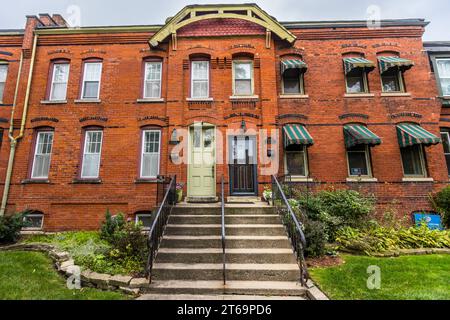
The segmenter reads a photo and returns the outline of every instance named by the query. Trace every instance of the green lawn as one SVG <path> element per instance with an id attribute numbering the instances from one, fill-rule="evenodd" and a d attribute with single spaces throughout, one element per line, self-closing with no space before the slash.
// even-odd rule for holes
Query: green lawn
<path id="1" fill-rule="evenodd" d="M 354 256 L 344 255 L 345 264 L 336 267 L 322 268 L 314 268 L 310 270 L 311 277 L 318 285 L 331 299 L 341 300 L 450 300 L 450 255 L 404 256 L 396 258 L 378 258 L 363 256 Z M 367 268 L 373 265 L 381 268 L 381 290 L 368 290 L 367 285 L 367 279 L 371 275 L 367 273 Z"/>
<path id="2" fill-rule="evenodd" d="M 41 253 L 31 252 L 0 252 L 0 300 L 108 300 L 127 299 L 126 295 L 120 293 L 103 291 L 89 288 L 82 288 L 82 290 L 69 290 L 66 286 L 66 280 L 53 269 L 51 260 L 45 255 Z"/>

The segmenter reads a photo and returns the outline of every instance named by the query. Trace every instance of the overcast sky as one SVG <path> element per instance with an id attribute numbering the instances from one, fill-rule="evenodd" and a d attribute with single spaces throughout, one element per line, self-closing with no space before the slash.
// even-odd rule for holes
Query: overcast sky
<path id="1" fill-rule="evenodd" d="M 220 0 L 213 1 L 207 0 L 101 0 L 16 0 L 10 1 L 2 0 L 0 15 L 0 29 L 24 28 L 25 15 L 44 13 L 59 13 L 71 21 L 78 21 L 76 12 L 80 12 L 79 19 L 81 26 L 114 25 L 159 24 L 163 24 L 166 18 L 175 15 L 184 5 L 198 3 L 236 3 L 255 2 L 280 21 L 303 20 L 364 20 L 368 17 L 367 9 L 374 5 L 379 7 L 382 19 L 403 18 L 424 18 L 431 22 L 425 34 L 425 40 L 450 40 L 449 26 L 450 10 L 450 0 L 354 0 L 350 1 L 336 0 L 247 0 L 240 1 Z"/>

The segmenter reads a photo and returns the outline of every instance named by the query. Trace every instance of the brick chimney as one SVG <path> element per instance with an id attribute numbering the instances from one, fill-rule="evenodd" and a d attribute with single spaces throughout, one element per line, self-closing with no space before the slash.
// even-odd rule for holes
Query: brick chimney
<path id="1" fill-rule="evenodd" d="M 53 21 L 57 23 L 58 26 L 65 27 L 69 27 L 69 26 L 65 19 L 64 19 L 62 15 L 58 14 L 53 14 L 52 17 Z"/>
<path id="2" fill-rule="evenodd" d="M 48 27 L 52 27 L 57 26 L 57 24 L 53 19 L 48 13 L 40 13 L 39 15 L 39 19 L 42 23 L 44 26 Z"/>

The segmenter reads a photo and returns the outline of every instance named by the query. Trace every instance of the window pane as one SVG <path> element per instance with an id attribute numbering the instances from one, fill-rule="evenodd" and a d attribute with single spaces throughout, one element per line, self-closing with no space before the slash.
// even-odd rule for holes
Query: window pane
<path id="1" fill-rule="evenodd" d="M 52 91 L 50 99 L 53 100 L 65 100 L 66 98 L 67 87 L 67 83 L 54 83 L 52 89 Z"/>
<path id="2" fill-rule="evenodd" d="M 37 137 L 35 152 L 32 173 L 32 178 L 47 178 L 49 173 L 53 139 L 53 132 L 40 132 Z"/>
<path id="3" fill-rule="evenodd" d="M 69 64 L 56 64 L 54 65 L 53 82 L 56 83 L 66 83 L 68 79 Z"/>
<path id="4" fill-rule="evenodd" d="M 98 96 L 99 82 L 85 82 L 83 99 L 84 98 L 98 98 Z"/>
<path id="5" fill-rule="evenodd" d="M 145 84 L 145 90 L 144 97 L 147 98 L 159 98 L 160 96 L 160 81 L 147 81 Z"/>
<path id="6" fill-rule="evenodd" d="M 450 96 L 450 77 L 449 79 L 445 79 L 441 78 L 440 80 L 441 84 L 442 92 L 443 90 L 443 95 L 448 96 Z"/>
<path id="7" fill-rule="evenodd" d="M 424 168 L 422 168 L 421 155 L 421 149 L 420 151 L 421 146 L 416 146 L 401 148 L 401 152 L 404 172 L 405 175 L 417 175 L 424 176 Z"/>
<path id="8" fill-rule="evenodd" d="M 363 69 L 359 68 L 352 70 L 351 72 L 346 75 L 347 88 L 347 92 L 350 93 L 358 93 L 365 92 L 364 83 L 364 73 Z"/>
<path id="9" fill-rule="evenodd" d="M 161 75 L 162 63 L 160 62 L 147 62 L 146 65 L 145 77 L 146 81 L 155 80 L 160 81 Z"/>
<path id="10" fill-rule="evenodd" d="M 83 160 L 82 177 L 90 177 L 94 178 L 98 177 L 99 173 L 100 159 L 102 142 L 102 138 L 103 132 L 99 131 L 87 131 L 86 136 L 84 152 Z"/>
<path id="11" fill-rule="evenodd" d="M 192 76 L 193 80 L 206 80 L 208 79 L 209 65 L 208 61 L 193 61 L 192 64 Z"/>
<path id="12" fill-rule="evenodd" d="M 247 62 L 245 63 L 235 63 L 234 66 L 234 73 L 235 79 L 251 79 L 251 72 L 252 64 L 251 62 Z"/>
<path id="13" fill-rule="evenodd" d="M 235 83 L 235 94 L 240 95 L 250 95 L 252 94 L 251 81 L 249 80 L 236 80 Z"/>
<path id="14" fill-rule="evenodd" d="M 99 167 L 100 155 L 98 154 L 85 154 L 83 160 L 83 166 L 82 177 L 98 177 L 99 171 Z"/>
<path id="15" fill-rule="evenodd" d="M 142 223 L 144 229 L 150 229 L 152 225 L 153 219 L 151 214 L 139 214 L 137 217 L 137 221 Z"/>
<path id="16" fill-rule="evenodd" d="M 43 215 L 41 214 L 35 214 L 31 215 L 27 215 L 24 217 L 24 221 L 26 224 L 25 228 L 28 229 L 41 229 L 42 227 L 43 219 Z"/>
<path id="17" fill-rule="evenodd" d="M 439 75 L 439 77 L 444 78 L 450 78 L 450 59 L 440 59 L 436 61 L 438 69 Z"/>
<path id="18" fill-rule="evenodd" d="M 284 72 L 283 77 L 283 83 L 284 93 L 289 94 L 297 94 L 301 93 L 300 82 L 300 74 L 299 69 L 289 69 Z"/>
<path id="19" fill-rule="evenodd" d="M 0 65 L 0 83 L 2 82 L 6 82 L 8 67 L 8 65 L 2 64 L 4 65 Z"/>
<path id="20" fill-rule="evenodd" d="M 160 140 L 160 131 L 144 131 L 143 152 L 142 156 L 141 177 L 155 177 L 159 174 Z"/>
<path id="21" fill-rule="evenodd" d="M 103 63 L 85 63 L 84 78 L 85 81 L 94 81 L 99 82 L 101 78 L 102 64 Z"/>
<path id="22" fill-rule="evenodd" d="M 366 155 L 366 151 L 348 151 L 348 155 L 349 171 L 351 176 L 367 176 L 369 175 Z"/>
<path id="23" fill-rule="evenodd" d="M 1 102 L 3 98 L 4 88 L 4 83 L 0 83 L 0 100 Z"/>
<path id="24" fill-rule="evenodd" d="M 397 69 L 393 69 L 388 71 L 381 75 L 383 87 L 383 91 L 386 92 L 397 92 L 401 91 L 400 86 L 399 77 L 399 73 Z"/>
<path id="25" fill-rule="evenodd" d="M 306 168 L 304 152 L 296 152 L 288 151 L 286 152 L 286 156 L 287 170 L 288 174 L 298 176 L 306 176 Z"/>
<path id="26" fill-rule="evenodd" d="M 143 156 L 142 173 L 142 177 L 156 177 L 158 174 L 159 169 L 158 166 L 158 161 L 159 155 L 157 154 L 144 154 Z"/>
<path id="27" fill-rule="evenodd" d="M 446 132 L 442 132 L 441 135 L 441 137 L 444 149 L 444 153 L 450 153 L 450 145 L 449 134 Z"/>
<path id="28" fill-rule="evenodd" d="M 192 97 L 208 97 L 208 82 L 206 81 L 194 81 L 193 84 L 192 93 Z"/>

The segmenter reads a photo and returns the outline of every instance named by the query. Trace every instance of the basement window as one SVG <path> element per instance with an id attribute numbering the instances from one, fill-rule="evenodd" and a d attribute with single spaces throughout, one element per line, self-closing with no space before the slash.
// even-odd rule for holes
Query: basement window
<path id="1" fill-rule="evenodd" d="M 153 218 L 152 213 L 151 211 L 144 211 L 136 213 L 135 218 L 136 225 L 137 224 L 142 222 L 143 230 L 148 231 L 149 231 L 153 222 Z"/>
<path id="2" fill-rule="evenodd" d="M 24 218 L 25 225 L 23 229 L 26 230 L 42 230 L 43 228 L 44 213 L 37 211 L 25 215 Z"/>

